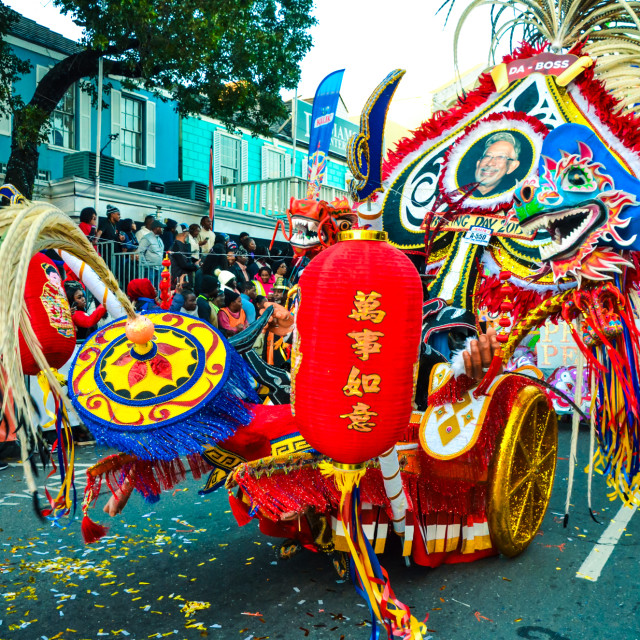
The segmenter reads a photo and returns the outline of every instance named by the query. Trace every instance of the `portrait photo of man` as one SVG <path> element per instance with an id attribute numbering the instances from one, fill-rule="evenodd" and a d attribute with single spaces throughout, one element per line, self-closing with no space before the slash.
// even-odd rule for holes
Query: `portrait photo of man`
<path id="1" fill-rule="evenodd" d="M 467 192 L 470 199 L 485 199 L 502 195 L 513 189 L 518 181 L 523 179 L 532 168 L 534 150 L 529 139 L 520 132 L 513 130 L 500 130 L 477 139 L 466 151 L 460 161 L 455 177 L 456 187 Z"/>
<path id="2" fill-rule="evenodd" d="M 489 137 L 485 143 L 483 152 L 476 162 L 475 169 L 475 181 L 478 185 L 471 195 L 475 197 L 490 197 L 501 193 L 515 186 L 516 179 L 511 175 L 520 167 L 520 159 L 521 145 L 514 135 L 508 132 L 497 132 Z"/>

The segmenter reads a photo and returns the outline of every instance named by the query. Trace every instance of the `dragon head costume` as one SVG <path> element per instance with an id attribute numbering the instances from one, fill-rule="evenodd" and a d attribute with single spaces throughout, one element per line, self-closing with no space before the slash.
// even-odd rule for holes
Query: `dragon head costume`
<path id="1" fill-rule="evenodd" d="M 292 246 L 295 255 L 312 257 L 335 242 L 337 233 L 350 230 L 357 222 L 357 217 L 346 199 L 337 199 L 330 203 L 320 200 L 291 198 L 287 216 L 289 220 L 289 234 L 285 232 L 283 223 L 279 221 L 278 225 L 282 225 L 283 233 Z"/>
<path id="2" fill-rule="evenodd" d="M 550 242 L 541 248 L 541 256 L 547 271 L 551 269 L 556 280 L 572 276 L 579 280 L 608 280 L 630 263 L 623 252 L 640 250 L 640 204 L 636 197 L 640 192 L 640 180 L 629 173 L 621 159 L 613 155 L 592 130 L 583 125 L 565 124 L 550 132 L 544 141 L 538 168 L 538 177 L 529 178 L 519 185 L 515 194 L 515 211 L 520 224 L 527 233 L 543 230 L 550 235 Z"/>
<path id="3" fill-rule="evenodd" d="M 628 170 L 623 155 L 615 155 L 592 129 L 578 124 L 565 124 L 551 131 L 543 142 L 537 177 L 528 178 L 515 189 L 515 214 L 527 233 L 540 232 L 550 235 L 549 242 L 540 249 L 544 269 L 552 271 L 556 280 L 574 277 L 578 286 L 561 294 L 557 308 L 570 329 L 588 367 L 592 389 L 597 391 L 591 418 L 599 446 L 595 456 L 594 468 L 604 473 L 613 492 L 629 502 L 637 502 L 636 494 L 640 487 L 640 395 L 639 374 L 640 334 L 636 323 L 640 310 L 637 267 L 640 248 L 640 181 Z"/>

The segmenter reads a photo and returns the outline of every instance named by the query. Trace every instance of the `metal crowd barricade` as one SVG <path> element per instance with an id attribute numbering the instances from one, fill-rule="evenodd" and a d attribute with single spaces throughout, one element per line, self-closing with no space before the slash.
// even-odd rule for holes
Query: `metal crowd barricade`
<path id="1" fill-rule="evenodd" d="M 162 267 L 158 268 L 152 267 L 146 264 L 143 258 L 136 252 L 123 252 L 121 249 L 121 243 L 112 241 L 104 241 L 100 240 L 98 244 L 98 251 L 101 256 L 117 280 L 121 289 L 126 293 L 127 285 L 131 280 L 141 278 L 148 278 L 157 289 L 159 283 Z M 192 253 L 184 253 L 185 257 L 192 257 Z"/>

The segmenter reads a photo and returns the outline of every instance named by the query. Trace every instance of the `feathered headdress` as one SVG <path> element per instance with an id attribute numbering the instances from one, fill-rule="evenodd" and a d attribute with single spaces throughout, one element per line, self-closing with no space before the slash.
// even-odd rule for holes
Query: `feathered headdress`
<path id="1" fill-rule="evenodd" d="M 536 46 L 548 45 L 553 52 L 578 52 L 596 58 L 595 74 L 619 102 L 622 110 L 637 112 L 640 96 L 640 3 L 616 0 L 472 0 L 464 10 L 456 27 L 454 39 L 454 59 L 457 67 L 457 47 L 461 29 L 469 15 L 477 8 L 487 5 L 492 7 L 491 18 L 492 38 L 490 56 L 495 57 L 497 48 L 504 38 L 509 38 L 512 43 L 522 40 Z M 447 0 L 442 6 L 451 9 L 456 0 Z"/>

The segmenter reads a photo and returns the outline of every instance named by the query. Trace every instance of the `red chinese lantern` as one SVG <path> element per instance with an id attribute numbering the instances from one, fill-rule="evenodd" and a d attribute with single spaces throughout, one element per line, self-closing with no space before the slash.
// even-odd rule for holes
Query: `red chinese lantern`
<path id="1" fill-rule="evenodd" d="M 62 278 L 54 263 L 43 254 L 38 253 L 31 259 L 28 269 L 25 291 L 25 301 L 32 328 L 41 345 L 44 354 L 50 366 L 57 369 L 62 366 L 71 358 L 76 342 L 76 336 L 69 305 L 62 284 Z M 22 369 L 25 375 L 37 375 L 40 369 L 30 352 L 21 333 L 19 339 Z"/>
<path id="2" fill-rule="evenodd" d="M 365 472 L 365 462 L 385 452 L 398 441 L 410 420 L 420 342 L 422 310 L 422 285 L 416 269 L 406 256 L 386 242 L 387 233 L 368 230 L 353 230 L 339 234 L 337 243 L 313 259 L 300 278 L 301 298 L 296 320 L 298 334 L 292 359 L 292 406 L 302 434 L 310 445 L 334 461 L 323 466 L 323 473 L 333 475 L 341 494 L 340 515 L 356 570 L 357 581 L 374 616 L 387 630 L 389 637 L 420 638 L 423 626 L 410 616 L 408 608 L 396 600 L 374 553 L 368 546 L 360 524 L 358 483 Z"/>
<path id="3" fill-rule="evenodd" d="M 366 230 L 341 233 L 339 242 L 313 259 L 303 272 L 300 281 L 301 300 L 296 322 L 299 335 L 295 377 L 294 411 L 303 435 L 314 448 L 338 462 L 350 464 L 363 462 L 379 455 L 396 443 L 410 420 L 414 387 L 414 368 L 418 359 L 421 327 L 422 288 L 418 273 L 408 258 L 385 241 L 386 233 Z"/>

